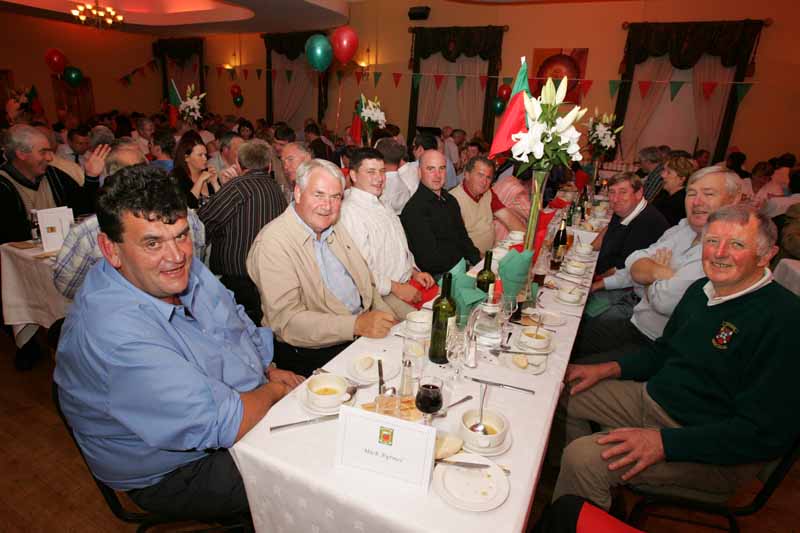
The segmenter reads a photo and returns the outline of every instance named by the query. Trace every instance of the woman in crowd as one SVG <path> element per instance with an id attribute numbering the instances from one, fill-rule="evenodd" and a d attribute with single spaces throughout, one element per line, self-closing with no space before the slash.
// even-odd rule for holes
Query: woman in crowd
<path id="1" fill-rule="evenodd" d="M 239 123 L 238 134 L 246 141 L 251 140 L 254 136 L 254 128 L 251 122 L 245 119 L 240 119 Z"/>
<path id="2" fill-rule="evenodd" d="M 742 180 L 742 191 L 746 198 L 747 199 L 753 199 L 758 192 L 769 182 L 773 173 L 773 168 L 771 164 L 765 161 L 761 161 L 754 166 L 752 172 L 751 177 Z"/>
<path id="3" fill-rule="evenodd" d="M 207 150 L 199 135 L 193 131 L 189 131 L 180 139 L 175 152 L 173 173 L 186 196 L 188 206 L 195 209 L 204 204 L 210 196 L 216 192 L 220 186 L 216 170 L 213 166 L 209 167 L 207 163 Z"/>
<path id="4" fill-rule="evenodd" d="M 694 170 L 694 166 L 689 158 L 683 157 L 670 157 L 665 163 L 662 173 L 663 187 L 660 193 L 654 198 L 652 203 L 664 216 L 671 226 L 677 225 L 680 220 L 686 217 L 685 206 L 685 183 Z"/>

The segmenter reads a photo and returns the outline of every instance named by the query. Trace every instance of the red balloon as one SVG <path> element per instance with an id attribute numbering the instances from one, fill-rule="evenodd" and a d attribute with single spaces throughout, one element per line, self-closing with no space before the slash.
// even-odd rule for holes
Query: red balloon
<path id="1" fill-rule="evenodd" d="M 340 63 L 345 64 L 351 60 L 358 48 L 358 37 L 354 29 L 349 26 L 343 26 L 336 29 L 333 33 L 330 39 L 334 55 Z"/>
<path id="2" fill-rule="evenodd" d="M 242 91 L 241 87 L 237 84 L 232 84 L 230 88 L 230 92 L 231 96 L 235 98 L 237 96 L 241 95 Z"/>
<path id="3" fill-rule="evenodd" d="M 511 93 L 511 87 L 506 84 L 501 84 L 498 89 L 498 97 L 505 102 L 509 100 Z"/>
<path id="4" fill-rule="evenodd" d="M 45 57 L 45 61 L 50 69 L 57 74 L 62 74 L 68 63 L 68 59 L 60 50 L 52 48 L 47 50 Z"/>

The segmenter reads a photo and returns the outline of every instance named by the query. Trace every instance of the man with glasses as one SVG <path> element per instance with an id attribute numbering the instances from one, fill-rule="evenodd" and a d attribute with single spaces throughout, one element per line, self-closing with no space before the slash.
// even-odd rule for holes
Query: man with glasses
<path id="1" fill-rule="evenodd" d="M 367 264 L 349 233 L 338 221 L 344 192 L 344 177 L 337 166 L 325 160 L 314 159 L 299 165 L 294 191 L 294 203 L 260 231 L 248 254 L 247 273 L 259 289 L 264 316 L 262 325 L 271 327 L 276 336 L 275 353 L 277 365 L 305 376 L 329 361 L 358 336 L 384 338 L 397 319 L 382 299 Z"/>

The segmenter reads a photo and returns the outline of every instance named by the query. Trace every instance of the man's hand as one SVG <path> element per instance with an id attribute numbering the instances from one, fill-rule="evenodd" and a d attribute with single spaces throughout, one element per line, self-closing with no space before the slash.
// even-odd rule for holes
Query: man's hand
<path id="1" fill-rule="evenodd" d="M 103 173 L 105 161 L 111 150 L 109 145 L 102 144 L 97 146 L 94 150 L 89 153 L 84 162 L 84 171 L 85 175 L 94 177 L 99 176 Z"/>
<path id="2" fill-rule="evenodd" d="M 591 364 L 586 365 L 576 364 L 568 365 L 565 375 L 565 382 L 568 386 L 573 382 L 578 382 L 570 387 L 570 395 L 575 395 L 590 388 L 604 379 L 619 377 L 621 374 L 621 368 L 617 362 L 607 362 L 609 363 Z"/>
<path id="3" fill-rule="evenodd" d="M 289 390 L 293 389 L 304 381 L 304 378 L 290 371 L 276 368 L 270 368 L 267 373 L 267 376 L 270 381 L 282 384 L 287 386 Z"/>
<path id="4" fill-rule="evenodd" d="M 608 434 L 598 438 L 597 443 L 601 445 L 618 443 L 605 451 L 601 455 L 603 459 L 608 460 L 614 457 L 623 456 L 609 464 L 609 470 L 614 471 L 632 464 L 631 468 L 621 476 L 621 480 L 628 481 L 650 466 L 665 460 L 665 454 L 661 434 L 658 429 L 629 428 L 619 428 L 612 431 Z"/>
<path id="5" fill-rule="evenodd" d="M 373 338 L 385 338 L 391 328 L 396 322 L 392 314 L 381 311 L 369 311 L 359 315 L 356 320 L 354 328 L 354 335 L 359 336 L 363 336 Z"/>
<path id="6" fill-rule="evenodd" d="M 220 184 L 224 185 L 231 180 L 236 177 L 241 175 L 242 171 L 240 166 L 238 162 L 225 169 L 220 173 L 219 178 Z"/>
<path id="7" fill-rule="evenodd" d="M 400 283 L 392 281 L 391 293 L 402 300 L 406 302 L 414 304 L 419 302 L 421 299 L 421 292 L 411 285 L 406 283 Z"/>
<path id="8" fill-rule="evenodd" d="M 435 281 L 433 277 L 427 272 L 421 272 L 414 270 L 411 277 L 412 279 L 421 285 L 426 289 L 428 289 L 434 285 Z"/>
<path id="9" fill-rule="evenodd" d="M 642 285 L 649 285 L 657 281 L 671 279 L 675 273 L 668 263 L 666 265 L 657 261 L 664 261 L 667 255 L 662 253 L 659 257 L 658 253 L 653 257 L 645 257 L 637 260 L 631 266 L 630 273 L 633 280 Z"/>
<path id="10" fill-rule="evenodd" d="M 599 251 L 602 246 L 603 240 L 608 228 L 608 225 L 602 229 L 591 243 L 593 251 Z"/>

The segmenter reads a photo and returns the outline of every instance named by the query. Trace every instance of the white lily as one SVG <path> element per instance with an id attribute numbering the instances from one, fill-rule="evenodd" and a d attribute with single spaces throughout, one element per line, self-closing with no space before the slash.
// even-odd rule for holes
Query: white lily
<path id="1" fill-rule="evenodd" d="M 579 139 L 581 134 L 572 125 L 569 128 L 559 134 L 560 140 L 560 146 L 568 143 L 572 144 L 576 143 Z"/>
<path id="2" fill-rule="evenodd" d="M 529 160 L 529 155 L 532 154 L 534 159 L 541 159 L 544 154 L 544 144 L 542 141 L 542 135 L 545 131 L 546 127 L 543 123 L 534 122 L 528 132 L 519 132 L 511 136 L 511 140 L 516 142 L 511 149 L 514 159 L 527 163 Z"/>
<path id="3" fill-rule="evenodd" d="M 555 105 L 560 105 L 564 100 L 566 96 L 568 84 L 568 80 L 566 76 L 562 80 L 558 87 L 555 97 Z"/>
<path id="4" fill-rule="evenodd" d="M 524 105 L 528 116 L 530 121 L 533 122 L 537 121 L 541 115 L 542 109 L 538 99 L 532 97 L 527 94 L 527 92 L 524 92 Z"/>
<path id="5" fill-rule="evenodd" d="M 555 88 L 552 79 L 549 77 L 546 83 L 541 92 L 540 100 L 542 104 L 551 105 L 555 103 Z"/>

